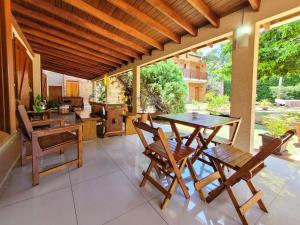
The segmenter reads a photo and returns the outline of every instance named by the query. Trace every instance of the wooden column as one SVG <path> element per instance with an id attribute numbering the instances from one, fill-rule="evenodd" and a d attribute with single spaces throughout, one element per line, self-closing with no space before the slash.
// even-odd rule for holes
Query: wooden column
<path id="1" fill-rule="evenodd" d="M 138 112 L 140 99 L 140 68 L 139 66 L 135 66 L 132 71 L 133 72 L 132 89 L 132 105 L 133 109 L 132 110 L 133 114 L 136 114 Z"/>
<path id="2" fill-rule="evenodd" d="M 249 26 L 250 34 L 246 35 L 246 38 L 238 32 L 235 32 L 234 37 L 232 59 L 232 72 L 231 95 L 231 115 L 241 117 L 242 121 L 235 144 L 235 146 L 246 151 L 252 151 L 253 149 L 255 119 L 256 84 L 257 76 L 259 33 L 258 26 L 252 25 Z"/>
<path id="3" fill-rule="evenodd" d="M 16 131 L 16 117 L 15 106 L 14 83 L 14 79 L 13 56 L 12 37 L 11 16 L 11 4 L 10 0 L 6 0 L 4 1 L 0 1 L 0 62 L 0 99 L 1 97 L 0 106 L 0 130 L 8 132 L 12 134 Z"/>

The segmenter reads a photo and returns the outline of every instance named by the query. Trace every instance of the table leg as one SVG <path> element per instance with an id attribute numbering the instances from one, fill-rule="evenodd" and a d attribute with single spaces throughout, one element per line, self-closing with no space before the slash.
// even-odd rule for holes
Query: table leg
<path id="1" fill-rule="evenodd" d="M 217 126 L 219 127 L 214 128 L 213 132 L 210 135 L 207 140 L 204 139 L 202 134 L 200 133 L 202 132 L 198 132 L 198 137 L 202 145 L 201 147 L 199 144 L 198 150 L 195 154 L 191 160 L 191 161 L 194 165 L 194 162 L 198 159 L 201 154 L 203 150 L 208 148 L 208 146 L 213 139 L 219 131 L 221 128 L 221 126 Z M 207 164 L 212 166 L 213 165 L 209 162 L 204 160 L 201 160 L 202 162 L 207 163 Z"/>
<path id="2" fill-rule="evenodd" d="M 196 127 L 192 133 L 189 137 L 185 145 L 188 146 L 190 146 L 193 141 L 199 132 L 201 128 L 200 127 Z"/>

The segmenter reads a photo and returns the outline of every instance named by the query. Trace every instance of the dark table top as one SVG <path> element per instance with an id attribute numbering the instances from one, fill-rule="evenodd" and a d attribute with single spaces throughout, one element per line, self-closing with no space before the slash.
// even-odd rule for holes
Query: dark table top
<path id="1" fill-rule="evenodd" d="M 210 128 L 214 128 L 220 126 L 231 124 L 240 119 L 237 118 L 229 117 L 213 115 L 204 114 L 196 113 L 179 113 L 177 114 L 168 114 L 160 115 L 159 117 L 160 119 L 176 123 L 194 127 Z"/>

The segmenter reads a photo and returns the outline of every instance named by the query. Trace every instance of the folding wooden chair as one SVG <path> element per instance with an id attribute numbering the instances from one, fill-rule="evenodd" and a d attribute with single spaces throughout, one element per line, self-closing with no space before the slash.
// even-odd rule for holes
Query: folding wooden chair
<path id="1" fill-rule="evenodd" d="M 220 181 L 220 185 L 209 193 L 207 197 L 204 200 L 208 203 L 212 201 L 226 189 L 241 220 L 244 225 L 248 224 L 245 214 L 251 207 L 257 203 L 261 210 L 265 212 L 268 212 L 265 205 L 262 200 L 263 195 L 261 191 L 257 191 L 251 180 L 253 177 L 265 167 L 264 160 L 283 144 L 287 142 L 295 133 L 295 130 L 290 130 L 280 137 L 275 139 L 267 145 L 263 146 L 261 150 L 255 155 L 248 153 L 229 145 L 218 145 L 215 147 L 204 150 L 203 152 L 210 160 L 214 165 L 217 170 L 216 172 L 199 181 L 194 185 L 199 192 L 205 186 L 217 179 Z M 253 196 L 244 203 L 240 205 L 232 189 L 233 186 L 241 180 L 244 180 L 247 184 Z M 236 172 L 227 178 L 222 167 L 223 164 Z"/>
<path id="2" fill-rule="evenodd" d="M 164 132 L 164 136 L 165 135 L 167 139 L 171 139 L 175 140 L 176 138 L 176 136 L 173 131 L 169 131 L 171 132 Z M 154 128 L 155 127 L 154 124 L 153 119 L 150 113 L 148 113 L 148 120 L 151 126 L 152 127 Z M 180 134 L 181 139 L 187 139 L 189 138 L 189 134 L 182 132 L 179 131 L 179 136 Z"/>
<path id="3" fill-rule="evenodd" d="M 143 172 L 143 179 L 140 185 L 142 187 L 145 185 L 147 180 L 151 183 L 161 192 L 166 196 L 161 206 L 162 209 L 166 208 L 175 190 L 177 183 L 178 182 L 184 194 L 186 199 L 190 198 L 188 191 L 188 189 L 185 184 L 181 175 L 186 165 L 187 165 L 190 172 L 195 182 L 197 179 L 189 158 L 189 156 L 195 152 L 195 149 L 184 145 L 173 140 L 167 139 L 164 134 L 163 130 L 160 128 L 154 128 L 145 123 L 133 121 L 136 131 L 140 138 L 145 148 L 143 154 L 149 158 L 151 162 L 146 172 Z M 171 178 L 172 180 L 171 184 L 167 190 L 158 182 L 150 176 L 151 171 L 155 168 L 157 169 L 166 176 Z M 146 140 L 142 130 L 146 132 L 150 133 L 155 137 L 157 137 L 153 143 L 149 144 Z"/>
<path id="4" fill-rule="evenodd" d="M 21 154 L 21 162 L 23 165 L 26 158 L 26 156 L 30 156 L 27 152 L 28 149 L 31 149 L 32 155 L 31 154 L 32 162 L 32 171 L 33 185 L 39 184 L 39 177 L 47 175 L 51 173 L 57 172 L 59 170 L 64 169 L 73 165 L 82 166 L 82 125 L 78 124 L 65 126 L 63 120 L 52 120 L 54 119 L 40 121 L 30 122 L 30 121 L 24 106 L 19 104 L 18 108 L 19 114 L 25 131 L 23 133 L 23 142 Z M 71 144 L 77 144 L 77 159 L 71 161 L 55 167 L 42 171 L 39 170 L 39 164 L 40 158 L 46 155 L 57 152 L 61 152 L 63 148 Z M 61 126 L 56 128 L 51 128 L 43 130 L 33 130 L 33 126 L 43 126 L 51 124 L 58 124 Z"/>

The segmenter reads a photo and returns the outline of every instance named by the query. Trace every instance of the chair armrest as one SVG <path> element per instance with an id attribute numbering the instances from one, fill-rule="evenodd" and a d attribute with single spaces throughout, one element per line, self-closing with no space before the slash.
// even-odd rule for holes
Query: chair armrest
<path id="1" fill-rule="evenodd" d="M 59 124 L 60 126 L 64 126 L 64 120 L 62 119 L 50 119 L 46 120 L 32 121 L 31 123 L 33 127 L 48 125 Z"/>
<path id="2" fill-rule="evenodd" d="M 78 131 L 82 132 L 82 124 L 77 124 L 73 125 L 69 125 L 56 128 L 49 128 L 49 129 L 33 131 L 32 134 L 32 138 L 36 138 L 44 136 L 46 136 L 59 133 L 67 132 Z"/>

